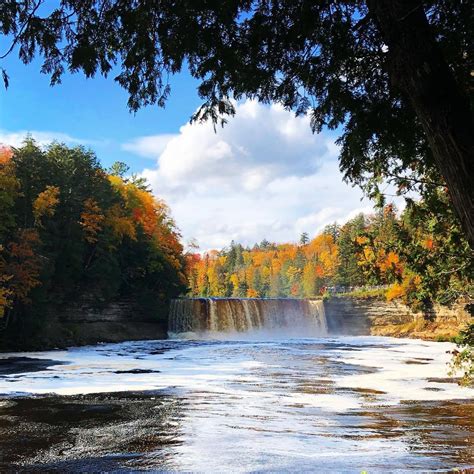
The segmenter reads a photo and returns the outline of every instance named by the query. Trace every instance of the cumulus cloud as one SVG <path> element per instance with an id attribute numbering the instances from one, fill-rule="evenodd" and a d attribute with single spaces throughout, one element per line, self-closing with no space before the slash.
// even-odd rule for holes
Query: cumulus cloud
<path id="1" fill-rule="evenodd" d="M 0 143 L 14 147 L 20 147 L 28 135 L 34 138 L 37 143 L 41 146 L 45 146 L 55 141 L 68 144 L 69 145 L 79 145 L 94 144 L 95 142 L 88 140 L 73 137 L 67 133 L 48 131 L 31 131 L 27 130 L 9 131 L 0 128 Z"/>
<path id="2" fill-rule="evenodd" d="M 232 239 L 250 245 L 265 238 L 272 241 L 296 241 L 303 230 L 314 235 L 327 224 L 335 221 L 342 222 L 354 213 L 371 210 L 371 202 L 361 201 L 362 192 L 343 183 L 337 160 L 338 149 L 334 142 L 334 136 L 328 133 L 312 135 L 307 117 L 296 117 L 279 106 L 265 106 L 253 101 L 236 104 L 237 113 L 224 128 L 215 132 L 211 123 L 182 125 L 177 135 L 161 135 L 142 137 L 123 145 L 125 149 L 142 156 L 157 157 L 156 166 L 143 170 L 143 176 L 149 180 L 155 193 L 167 200 L 185 239 L 196 238 L 202 250 L 228 245 Z"/>

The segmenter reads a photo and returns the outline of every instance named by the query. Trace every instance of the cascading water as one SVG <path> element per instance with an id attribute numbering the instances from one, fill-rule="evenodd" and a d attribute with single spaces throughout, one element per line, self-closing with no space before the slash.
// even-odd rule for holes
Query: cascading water
<path id="1" fill-rule="evenodd" d="M 271 298 L 266 299 L 250 298 L 184 298 L 172 300 L 169 317 L 169 335 L 174 335 L 186 333 L 229 333 L 253 331 L 264 331 L 272 333 L 278 333 L 284 336 L 315 337 L 327 334 L 327 325 L 323 302 L 320 300 Z"/>

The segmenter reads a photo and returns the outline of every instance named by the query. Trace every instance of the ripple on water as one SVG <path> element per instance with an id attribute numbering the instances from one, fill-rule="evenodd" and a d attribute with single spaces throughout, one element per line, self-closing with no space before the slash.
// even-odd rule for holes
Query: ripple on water
<path id="1" fill-rule="evenodd" d="M 367 337 L 355 338 L 337 338 L 278 341 L 154 341 L 107 344 L 63 351 L 40 352 L 1 356 L 0 389 L 6 396 L 0 402 L 0 468 L 12 464 L 28 469 L 39 465 L 48 470 L 84 471 L 148 469 L 203 472 L 242 471 L 380 471 L 433 470 L 474 465 L 474 391 L 458 387 L 446 374 L 449 344 Z"/>

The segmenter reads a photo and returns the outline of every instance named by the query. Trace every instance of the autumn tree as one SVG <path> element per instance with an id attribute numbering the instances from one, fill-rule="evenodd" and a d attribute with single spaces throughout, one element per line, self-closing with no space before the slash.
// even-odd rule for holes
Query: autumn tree
<path id="1" fill-rule="evenodd" d="M 81 147 L 69 147 L 56 143 L 42 149 L 31 138 L 27 138 L 24 144 L 7 155 L 0 155 L 0 182 L 5 186 L 0 192 L 0 315 L 7 315 L 12 333 L 24 331 L 28 325 L 38 324 L 47 313 L 81 302 L 100 308 L 117 299 L 133 299 L 150 314 L 166 316 L 166 302 L 186 289 L 185 263 L 180 236 L 167 206 L 135 181 L 108 174 L 100 165 L 94 153 Z"/>
<path id="2" fill-rule="evenodd" d="M 64 72 L 82 72 L 89 78 L 96 74 L 111 75 L 128 92 L 131 111 L 149 104 L 164 106 L 171 91 L 169 77 L 186 67 L 199 83 L 198 92 L 204 102 L 194 119 L 218 121 L 235 110 L 230 98 L 254 97 L 264 103 L 277 102 L 299 114 L 308 113 L 313 130 L 320 131 L 325 127 L 340 130 L 340 164 L 346 178 L 362 186 L 370 196 L 381 197 L 383 181 L 392 181 L 401 193 L 415 189 L 425 196 L 446 183 L 454 206 L 468 240 L 474 246 L 474 167 L 470 40 L 472 12 L 468 1 L 438 0 L 424 3 L 413 0 L 378 0 L 326 2 L 307 1 L 225 0 L 220 2 L 172 0 L 148 1 L 65 0 L 46 6 L 39 0 L 6 1 L 0 5 L 0 29 L 11 44 L 2 55 L 17 54 L 23 62 L 29 63 L 38 55 L 43 56 L 42 72 L 50 75 L 52 84 L 59 83 Z M 8 72 L 2 67 L 4 82 L 8 84 Z"/>
<path id="3" fill-rule="evenodd" d="M 232 242 L 229 248 L 210 252 L 196 258 L 195 269 L 189 274 L 190 282 L 194 280 L 194 275 L 207 275 L 210 281 L 190 293 L 195 296 L 242 297 L 318 297 L 330 287 L 337 286 L 346 292 L 351 289 L 374 285 L 379 286 L 380 294 L 390 300 L 398 299 L 417 309 L 422 309 L 434 301 L 446 304 L 474 295 L 473 278 L 473 254 L 455 217 L 446 192 L 439 191 L 430 195 L 431 201 L 410 202 L 406 209 L 400 214 L 393 205 L 387 205 L 371 215 L 359 215 L 340 226 L 335 224 L 327 227 L 303 246 L 299 243 L 276 244 L 265 241 L 255 245 L 252 249 L 243 250 L 241 259 L 235 258 L 240 245 Z"/>

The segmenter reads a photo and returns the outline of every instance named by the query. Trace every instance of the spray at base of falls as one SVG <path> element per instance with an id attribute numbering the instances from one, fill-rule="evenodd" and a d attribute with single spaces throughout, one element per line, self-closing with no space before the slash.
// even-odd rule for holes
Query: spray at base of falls
<path id="1" fill-rule="evenodd" d="M 321 300 L 278 298 L 259 299 L 255 298 L 182 298 L 171 301 L 169 320 L 169 335 L 176 335 L 182 334 L 227 333 L 262 331 L 286 336 L 315 337 L 327 334 L 327 325 L 323 302 Z"/>

